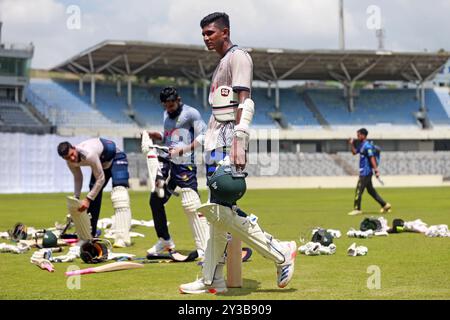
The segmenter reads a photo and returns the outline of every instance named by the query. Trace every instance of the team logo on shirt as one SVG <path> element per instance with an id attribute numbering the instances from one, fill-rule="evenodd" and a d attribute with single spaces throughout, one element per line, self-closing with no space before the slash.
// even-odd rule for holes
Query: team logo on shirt
<path id="1" fill-rule="evenodd" d="M 226 88 L 222 88 L 221 90 L 221 94 L 223 97 L 227 97 L 230 93 L 230 90 Z"/>

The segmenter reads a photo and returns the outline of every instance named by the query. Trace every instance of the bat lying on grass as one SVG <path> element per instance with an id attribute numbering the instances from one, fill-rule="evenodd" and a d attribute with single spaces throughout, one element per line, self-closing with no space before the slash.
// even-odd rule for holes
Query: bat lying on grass
<path id="1" fill-rule="evenodd" d="M 102 266 L 71 271 L 65 273 L 66 276 L 70 276 L 87 274 L 96 273 L 109 272 L 114 271 L 125 270 L 132 269 L 141 268 L 145 267 L 142 264 L 130 262 L 112 262 L 114 263 L 107 264 Z"/>
<path id="2" fill-rule="evenodd" d="M 173 261 L 174 262 L 189 262 L 193 261 L 198 258 L 198 254 L 196 250 L 190 252 L 187 256 L 182 254 L 179 252 L 174 250 L 170 250 L 167 254 L 160 254 L 154 255 L 148 254 L 147 257 L 148 260 L 164 259 L 168 259 Z"/>
<path id="3" fill-rule="evenodd" d="M 43 239 L 38 239 L 36 240 L 20 240 L 20 243 L 23 243 L 28 245 L 31 247 L 42 247 L 43 241 Z M 78 239 L 58 239 L 57 241 L 57 245 L 60 246 L 70 246 L 70 245 L 78 242 Z"/>
<path id="4" fill-rule="evenodd" d="M 126 255 L 120 256 L 120 254 L 112 260 L 121 261 L 133 261 L 137 262 L 141 264 L 156 263 L 164 263 L 185 262 L 189 262 L 194 261 L 198 258 L 198 254 L 196 250 L 190 252 L 187 256 L 180 253 L 180 252 L 173 250 L 168 251 L 170 252 L 165 253 L 153 254 L 149 254 L 145 257 L 141 257 L 127 256 Z"/>
<path id="5" fill-rule="evenodd" d="M 152 254 L 147 254 L 146 258 L 124 257 L 118 257 L 117 261 L 138 261 L 142 264 L 153 263 L 164 263 L 185 262 L 190 262 L 194 261 L 198 258 L 198 254 L 196 250 L 190 252 L 187 256 L 182 254 L 179 252 L 171 249 L 168 253 Z M 252 255 L 252 250 L 249 248 L 242 248 L 242 261 L 245 262 L 249 260 Z"/>

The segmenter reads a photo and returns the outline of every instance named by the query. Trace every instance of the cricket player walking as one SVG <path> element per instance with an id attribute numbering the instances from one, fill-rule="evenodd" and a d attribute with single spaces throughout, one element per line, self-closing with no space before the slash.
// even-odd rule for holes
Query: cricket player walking
<path id="1" fill-rule="evenodd" d="M 112 176 L 113 188 L 111 194 L 111 199 L 113 207 L 115 211 L 115 247 L 126 247 L 131 245 L 129 232 L 131 225 L 131 215 L 129 195 L 128 193 L 129 183 L 128 161 L 125 153 L 118 149 L 113 141 L 101 138 L 95 138 L 84 141 L 79 144 L 74 146 L 67 141 L 59 144 L 57 149 L 60 156 L 66 161 L 68 166 L 74 177 L 74 197 L 79 200 L 83 181 L 83 176 L 80 166 L 89 166 L 92 171 L 89 186 L 90 190 L 85 199 L 80 202 L 78 209 L 74 208 L 70 213 L 75 225 L 76 230 L 78 235 L 81 240 L 89 240 L 96 235 L 98 221 L 100 213 L 103 190 Z"/>
<path id="2" fill-rule="evenodd" d="M 297 248 L 295 241 L 281 242 L 261 229 L 255 215 L 248 215 L 236 206 L 236 201 L 242 197 L 246 190 L 244 169 L 246 164 L 249 138 L 249 129 L 254 113 L 254 104 L 251 98 L 251 89 L 253 74 L 253 63 L 249 54 L 231 42 L 229 19 L 228 14 L 215 12 L 203 18 L 200 24 L 204 42 L 209 50 L 214 50 L 222 57 L 212 77 L 209 99 L 213 113 L 209 121 L 204 142 L 208 184 L 210 191 L 210 203 L 201 206 L 197 209 L 204 214 L 210 223 L 210 235 L 207 245 L 202 271 L 203 277 L 193 282 L 181 285 L 179 289 L 181 293 L 222 293 L 227 291 L 223 273 L 225 262 L 225 254 L 228 241 L 227 232 L 236 235 L 266 258 L 274 262 L 277 270 L 277 285 L 282 288 L 288 284 L 293 275 Z"/>
<path id="3" fill-rule="evenodd" d="M 158 158 L 161 163 L 159 180 L 167 181 L 163 187 L 162 193 L 152 192 L 150 196 L 150 205 L 157 235 L 159 239 L 156 244 L 147 251 L 148 254 L 156 254 L 173 249 L 175 245 L 169 233 L 165 208 L 166 203 L 177 186 L 181 189 L 181 202 L 189 223 L 199 257 L 203 257 L 209 235 L 209 227 L 206 218 L 196 210 L 201 204 L 197 188 L 197 170 L 194 160 L 194 149 L 202 145 L 206 126 L 198 110 L 183 103 L 175 88 L 167 87 L 160 92 L 160 100 L 164 107 L 164 132 L 157 132 L 153 131 L 147 132 L 151 142 L 160 139 L 170 152 L 165 157 L 162 153 Z"/>
<path id="4" fill-rule="evenodd" d="M 371 197 L 379 203 L 381 207 L 380 212 L 385 213 L 390 212 L 391 208 L 391 204 L 386 202 L 377 192 L 373 186 L 372 179 L 373 173 L 378 179 L 380 174 L 376 158 L 376 151 L 374 145 L 367 140 L 368 131 L 364 128 L 362 128 L 357 131 L 357 138 L 359 142 L 359 146 L 356 149 L 353 138 L 349 139 L 349 144 L 353 155 L 360 154 L 359 171 L 359 178 L 355 192 L 354 207 L 352 211 L 347 214 L 350 215 L 357 215 L 362 214 L 361 207 L 361 202 L 363 193 L 366 188 Z"/>

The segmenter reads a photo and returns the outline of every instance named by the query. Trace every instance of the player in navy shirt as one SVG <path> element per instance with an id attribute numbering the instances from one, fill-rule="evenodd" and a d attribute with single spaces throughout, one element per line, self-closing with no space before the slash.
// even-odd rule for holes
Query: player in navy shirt
<path id="1" fill-rule="evenodd" d="M 368 193 L 380 204 L 381 208 L 380 212 L 384 213 L 390 211 L 391 205 L 383 200 L 379 194 L 376 191 L 372 183 L 372 177 L 374 172 L 377 178 L 380 176 L 376 158 L 376 151 L 372 143 L 367 140 L 368 131 L 364 128 L 362 128 L 357 131 L 357 138 L 360 143 L 358 147 L 355 147 L 353 137 L 349 141 L 353 155 L 360 154 L 359 169 L 359 178 L 355 193 L 354 204 L 354 208 L 348 215 L 354 215 L 361 214 L 361 201 L 363 192 L 367 188 Z"/>
<path id="2" fill-rule="evenodd" d="M 206 218 L 196 210 L 201 204 L 197 188 L 197 168 L 194 161 L 194 149 L 202 145 L 206 129 L 206 125 L 198 110 L 183 103 L 175 87 L 167 87 L 160 92 L 160 99 L 164 109 L 164 132 L 148 131 L 149 136 L 154 140 L 161 140 L 164 146 L 169 148 L 169 155 L 159 155 L 161 177 L 166 183 L 164 187 L 165 191 L 163 197 L 154 192 L 150 195 L 150 205 L 157 235 L 159 239 L 157 243 L 146 252 L 151 255 L 174 249 L 175 245 L 169 234 L 165 205 L 173 193 L 176 187 L 180 188 L 182 206 L 187 216 L 199 256 L 203 257 L 209 235 L 209 227 Z"/>

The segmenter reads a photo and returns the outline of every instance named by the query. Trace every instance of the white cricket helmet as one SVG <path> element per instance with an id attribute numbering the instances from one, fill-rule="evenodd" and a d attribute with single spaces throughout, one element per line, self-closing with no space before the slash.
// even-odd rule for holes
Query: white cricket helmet
<path id="1" fill-rule="evenodd" d="M 239 102 L 238 99 L 238 95 L 231 87 L 227 86 L 220 86 L 214 91 L 212 99 L 212 107 L 215 108 L 227 107 L 234 106 L 238 106 Z"/>

